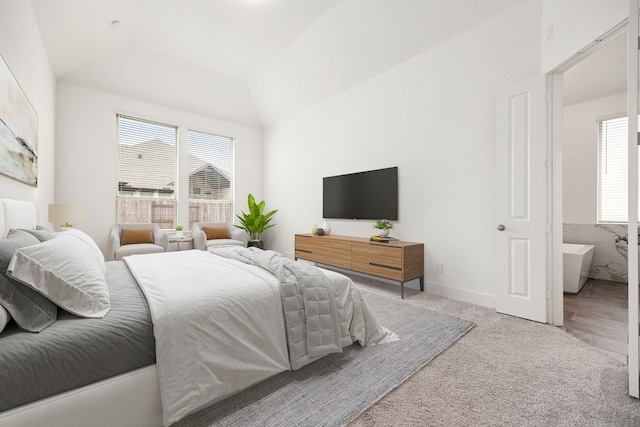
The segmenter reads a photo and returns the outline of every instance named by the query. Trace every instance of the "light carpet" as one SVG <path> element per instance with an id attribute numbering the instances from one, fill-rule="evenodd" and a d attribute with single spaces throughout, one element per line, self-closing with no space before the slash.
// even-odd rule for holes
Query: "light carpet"
<path id="1" fill-rule="evenodd" d="M 430 361 L 473 327 L 472 322 L 411 305 L 400 299 L 398 292 L 394 295 L 377 294 L 363 290 L 363 294 L 382 324 L 396 333 L 401 338 L 397 342 L 367 347 L 356 345 L 346 348 L 343 353 L 327 356 L 299 370 L 284 372 L 223 401 L 184 419 L 173 425 L 177 427 L 227 426 L 340 426 L 346 424 L 371 405 Z"/>
<path id="2" fill-rule="evenodd" d="M 561 328 L 525 320 L 497 313 L 492 309 L 452 300 L 407 288 L 405 300 L 408 304 L 471 320 L 476 326 L 439 356 L 373 405 L 351 423 L 348 427 L 391 426 L 597 426 L 640 426 L 640 400 L 628 396 L 628 372 L 626 366 L 618 360 L 568 334 Z M 398 294 L 398 286 L 367 279 L 354 277 L 359 286 L 363 286 L 371 292 L 392 296 Z"/>

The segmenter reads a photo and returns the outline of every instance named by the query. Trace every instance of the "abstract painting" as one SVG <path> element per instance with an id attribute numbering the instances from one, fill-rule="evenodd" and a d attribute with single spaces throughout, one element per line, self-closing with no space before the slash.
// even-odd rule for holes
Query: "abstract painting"
<path id="1" fill-rule="evenodd" d="M 33 186 L 37 186 L 38 168 L 37 147 L 38 121 L 36 112 L 3 58 L 0 62 L 0 173 L 9 177 Z"/>

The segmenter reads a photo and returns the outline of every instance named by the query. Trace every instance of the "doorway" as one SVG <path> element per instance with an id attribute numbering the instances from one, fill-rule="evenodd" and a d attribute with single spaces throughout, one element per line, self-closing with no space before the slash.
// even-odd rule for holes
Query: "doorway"
<path id="1" fill-rule="evenodd" d="M 614 29 L 553 74 L 554 92 L 561 87 L 561 130 L 555 130 L 554 140 L 561 139 L 562 177 L 561 217 L 562 231 L 562 243 L 593 246 L 595 250 L 589 270 L 589 278 L 579 290 L 571 286 L 570 293 L 562 293 L 562 289 L 554 289 L 554 296 L 562 302 L 562 308 L 555 304 L 556 324 L 563 324 L 567 332 L 626 364 L 628 351 L 627 336 L 628 323 L 627 246 L 625 242 L 615 242 L 615 235 L 626 236 L 627 229 L 626 221 L 608 220 L 600 207 L 599 195 L 603 181 L 603 158 L 606 166 L 607 145 L 602 145 L 604 124 L 611 118 L 627 116 L 627 27 L 626 23 Z M 623 134 L 625 147 L 628 136 Z"/>

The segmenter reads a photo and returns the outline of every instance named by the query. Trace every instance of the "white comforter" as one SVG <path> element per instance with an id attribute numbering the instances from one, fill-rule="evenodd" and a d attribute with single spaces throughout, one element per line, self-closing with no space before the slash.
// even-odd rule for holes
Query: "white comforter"
<path id="1" fill-rule="evenodd" d="M 142 289 L 149 304 L 156 343 L 156 362 L 161 391 L 164 424 L 169 425 L 185 416 L 280 372 L 290 369 L 282 305 L 277 277 L 261 268 L 201 251 L 194 250 L 159 254 L 132 256 L 123 258 Z M 341 304 L 353 340 L 365 345 L 396 338 L 379 325 L 351 281 L 343 275 L 324 270 L 334 288 L 337 302 Z"/>

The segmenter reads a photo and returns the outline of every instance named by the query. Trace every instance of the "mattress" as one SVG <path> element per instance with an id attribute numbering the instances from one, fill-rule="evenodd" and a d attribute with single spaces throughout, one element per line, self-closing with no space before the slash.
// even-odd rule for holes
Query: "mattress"
<path id="1" fill-rule="evenodd" d="M 137 369 L 155 364 L 155 343 L 149 309 L 145 298 L 123 261 L 107 262 L 106 276 L 111 299 L 111 311 L 103 318 L 97 319 L 81 318 L 59 309 L 58 320 L 38 334 L 22 331 L 16 325 L 9 326 L 0 335 L 0 412 Z"/>

